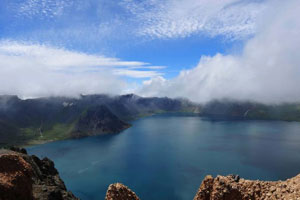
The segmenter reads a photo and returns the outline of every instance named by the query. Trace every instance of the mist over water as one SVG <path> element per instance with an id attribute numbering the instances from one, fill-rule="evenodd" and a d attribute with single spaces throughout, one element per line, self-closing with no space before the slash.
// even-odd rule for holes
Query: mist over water
<path id="1" fill-rule="evenodd" d="M 28 148 L 29 153 L 48 157 L 54 160 L 55 164 L 67 186 L 74 194 L 84 200 L 103 199 L 109 184 L 117 182 L 121 182 L 136 192 L 139 197 L 144 200 L 163 199 L 192 199 L 203 179 L 207 174 L 218 175 L 237 174 L 246 179 L 275 180 L 289 178 L 299 173 L 300 165 L 300 124 L 296 122 L 264 121 L 214 121 L 190 115 L 165 114 L 143 118 L 133 122 L 133 126 L 119 134 L 98 136 L 74 140 L 68 140 L 39 145 Z"/>

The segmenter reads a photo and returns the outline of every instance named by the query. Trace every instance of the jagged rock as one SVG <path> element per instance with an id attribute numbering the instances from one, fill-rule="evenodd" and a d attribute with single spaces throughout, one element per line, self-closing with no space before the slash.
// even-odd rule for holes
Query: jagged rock
<path id="1" fill-rule="evenodd" d="M 117 183 L 109 185 L 106 195 L 105 200 L 139 200 L 139 197 L 132 191 L 127 187 L 124 185 L 120 183 Z"/>
<path id="2" fill-rule="evenodd" d="M 71 192 L 68 192 L 64 183 L 59 176 L 58 171 L 55 169 L 53 161 L 47 158 L 41 160 L 37 157 L 27 155 L 25 149 L 17 148 L 11 148 L 11 150 L 0 149 L 0 200 L 31 200 L 35 199 L 44 200 L 78 200 Z M 300 200 L 300 174 L 285 181 L 269 181 L 247 180 L 241 178 L 237 175 L 219 176 L 215 178 L 209 175 L 205 177 L 194 199 L 195 200 L 264 200 L 285 199 Z M 120 183 L 110 184 L 106 194 L 105 200 L 139 200 L 139 197 L 127 187 Z"/>
<path id="3" fill-rule="evenodd" d="M 35 156 L 30 156 L 25 153 L 24 149 L 14 148 L 10 148 L 15 151 L 0 149 L 0 200 L 20 200 L 18 199 L 27 200 L 37 199 L 42 200 L 74 200 L 78 199 L 70 192 L 68 192 L 64 183 L 61 179 L 56 169 L 55 169 L 53 161 L 47 158 L 45 158 L 42 160 Z"/>
<path id="4" fill-rule="evenodd" d="M 211 175 L 205 177 L 194 199 L 195 200 L 250 200 L 264 200 L 283 199 L 287 199 L 300 200 L 300 174 L 297 176 L 292 178 L 285 181 L 266 181 L 250 180 L 240 179 L 239 176 L 234 175 L 224 176 L 218 176 L 214 179 Z"/>
<path id="5" fill-rule="evenodd" d="M 27 154 L 27 150 L 23 148 L 13 146 L 9 148 L 11 151 L 19 152 L 20 153 Z"/>
<path id="6" fill-rule="evenodd" d="M 25 200 L 29 199 L 33 199 L 32 190 L 32 185 L 33 181 L 31 178 L 33 174 L 33 170 L 30 164 L 25 161 L 21 156 L 15 155 L 4 154 L 0 155 L 0 200 L 11 199 L 20 199 L 21 196 Z"/>

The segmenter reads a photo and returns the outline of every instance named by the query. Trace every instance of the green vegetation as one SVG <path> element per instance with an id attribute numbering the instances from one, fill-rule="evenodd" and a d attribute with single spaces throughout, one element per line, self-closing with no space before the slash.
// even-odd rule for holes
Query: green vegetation
<path id="1" fill-rule="evenodd" d="M 74 124 L 56 124 L 49 130 L 45 130 L 40 137 L 40 139 L 45 140 L 58 140 L 65 139 L 69 137 L 70 137 L 70 133 L 71 133 L 74 127 Z"/>
<path id="2" fill-rule="evenodd" d="M 71 133 L 74 128 L 74 124 L 62 124 L 57 123 L 50 128 L 46 130 L 40 130 L 40 128 L 34 127 L 21 128 L 19 131 L 20 131 L 19 138 L 14 138 L 15 142 L 16 145 L 23 144 L 27 145 L 34 144 L 38 144 L 47 142 L 51 141 L 60 140 L 66 139 L 71 137 Z"/>

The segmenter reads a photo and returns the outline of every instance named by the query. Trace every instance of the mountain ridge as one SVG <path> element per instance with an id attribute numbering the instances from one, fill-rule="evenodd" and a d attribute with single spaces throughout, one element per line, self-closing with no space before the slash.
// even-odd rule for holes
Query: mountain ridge
<path id="1" fill-rule="evenodd" d="M 130 127 L 130 121 L 140 117 L 163 112 L 192 112 L 197 106 L 190 102 L 181 100 L 166 98 L 145 98 L 131 94 L 127 95 L 116 96 L 100 95 L 81 95 L 80 98 L 54 97 L 21 100 L 16 96 L 0 96 L 0 146 L 13 145 L 28 145 L 47 142 L 57 140 L 82 137 L 101 134 L 113 133 L 117 133 Z"/>
<path id="2" fill-rule="evenodd" d="M 300 103 L 265 104 L 254 102 L 227 100 L 216 100 L 203 104 L 194 103 L 186 99 L 173 99 L 165 97 L 142 97 L 132 94 L 115 96 L 111 96 L 100 94 L 96 95 L 82 95 L 78 98 L 60 97 L 54 97 L 30 99 L 23 100 L 14 95 L 0 95 L 0 146 L 17 145 L 17 146 L 30 145 L 71 138 L 76 138 L 100 134 L 117 133 L 130 127 L 130 122 L 141 117 L 166 112 L 181 112 L 196 113 L 199 117 L 204 117 L 210 120 L 271 120 L 300 121 Z"/>

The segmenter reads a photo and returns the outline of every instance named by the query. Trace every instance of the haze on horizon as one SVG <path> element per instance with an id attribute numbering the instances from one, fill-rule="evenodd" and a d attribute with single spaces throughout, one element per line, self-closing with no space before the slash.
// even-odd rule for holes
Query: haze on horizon
<path id="1" fill-rule="evenodd" d="M 116 2 L 105 0 L 88 0 L 83 2 L 78 0 L 23 0 L 16 2 L 5 0 L 0 2 L 0 94 L 15 94 L 22 97 L 61 96 L 74 96 L 99 93 L 115 94 L 134 93 L 143 96 L 156 96 L 183 97 L 198 102 L 205 102 L 215 99 L 229 98 L 239 100 L 251 100 L 267 103 L 300 102 L 300 57 L 298 53 L 300 49 L 300 2 L 296 0 L 188 0 L 183 2 L 179 0 L 149 1 L 123 0 Z"/>

